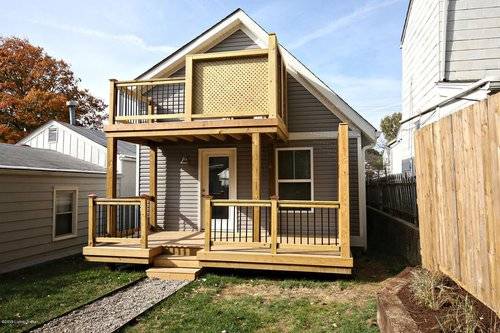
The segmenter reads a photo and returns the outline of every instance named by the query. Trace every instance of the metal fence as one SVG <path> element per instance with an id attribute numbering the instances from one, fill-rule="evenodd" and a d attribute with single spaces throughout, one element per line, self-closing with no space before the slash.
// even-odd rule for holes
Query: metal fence
<path id="1" fill-rule="evenodd" d="M 394 216 L 405 220 L 418 226 L 418 216 L 416 190 L 416 176 L 408 176 L 401 174 L 397 174 L 378 178 L 368 179 L 366 189 L 367 205 L 380 210 Z"/>

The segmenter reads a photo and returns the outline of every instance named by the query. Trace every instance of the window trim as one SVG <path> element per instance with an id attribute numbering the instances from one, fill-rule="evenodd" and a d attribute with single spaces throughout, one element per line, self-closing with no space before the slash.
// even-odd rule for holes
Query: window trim
<path id="1" fill-rule="evenodd" d="M 279 183 L 310 183 L 311 193 L 310 197 L 310 201 L 314 201 L 314 166 L 313 147 L 285 147 L 281 148 L 275 148 L 275 192 L 279 199 Z M 293 151 L 296 150 L 310 150 L 310 179 L 285 179 L 279 180 L 279 160 L 278 155 L 279 151 Z M 312 208 L 307 210 L 302 210 L 301 213 L 310 213 L 314 211 Z M 289 211 L 288 211 L 288 213 L 294 213 Z"/>
<path id="2" fill-rule="evenodd" d="M 77 228 L 78 224 L 78 193 L 79 195 L 78 187 L 74 186 L 60 186 L 54 187 L 53 194 L 53 204 L 52 235 L 52 240 L 55 241 L 63 240 L 78 237 L 78 232 Z M 72 234 L 65 234 L 60 236 L 56 236 L 56 232 L 57 200 L 57 191 L 73 191 L 73 205 L 72 228 Z"/>

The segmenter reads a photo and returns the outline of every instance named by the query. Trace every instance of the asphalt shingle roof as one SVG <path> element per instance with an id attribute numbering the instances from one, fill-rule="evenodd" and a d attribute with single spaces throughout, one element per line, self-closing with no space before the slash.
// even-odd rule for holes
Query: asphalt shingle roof
<path id="1" fill-rule="evenodd" d="M 107 147 L 107 142 L 106 138 L 105 133 L 99 130 L 91 129 L 79 126 L 72 125 L 68 123 L 58 121 L 58 123 L 68 128 L 93 141 L 102 146 Z M 128 155 L 131 156 L 135 156 L 136 152 L 136 145 L 131 143 L 122 141 L 118 141 L 117 146 L 118 154 Z"/>
<path id="2" fill-rule="evenodd" d="M 105 172 L 104 168 L 94 164 L 51 150 L 37 148 L 33 148 L 28 146 L 7 144 L 0 143 L 0 169 L 22 169 L 45 170 L 76 171 L 74 172 Z"/>

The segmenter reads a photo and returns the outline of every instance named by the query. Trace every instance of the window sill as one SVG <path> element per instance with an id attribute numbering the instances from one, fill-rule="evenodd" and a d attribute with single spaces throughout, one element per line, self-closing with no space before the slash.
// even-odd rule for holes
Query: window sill
<path id="1" fill-rule="evenodd" d="M 58 236 L 54 236 L 52 237 L 52 241 L 55 242 L 63 240 L 71 239 L 72 238 L 76 238 L 78 236 L 75 232 L 74 234 L 69 234 Z"/>

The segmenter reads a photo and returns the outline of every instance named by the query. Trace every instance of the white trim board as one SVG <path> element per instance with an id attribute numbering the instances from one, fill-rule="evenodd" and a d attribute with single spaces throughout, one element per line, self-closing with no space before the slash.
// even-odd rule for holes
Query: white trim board
<path id="1" fill-rule="evenodd" d="M 261 27 L 242 10 L 238 9 L 232 14 L 216 24 L 208 30 L 149 70 L 137 77 L 137 79 L 146 79 L 157 78 L 168 73 L 172 73 L 179 69 L 184 61 L 185 55 L 206 51 L 212 40 L 225 36 L 241 28 L 258 45 L 263 48 L 268 46 L 268 33 Z M 279 45 L 287 71 L 309 91 L 325 105 L 329 110 L 343 121 L 349 123 L 351 127 L 356 128 L 365 134 L 368 139 L 374 142 L 377 137 L 377 130 L 353 109 L 322 81 L 282 46 Z"/>

